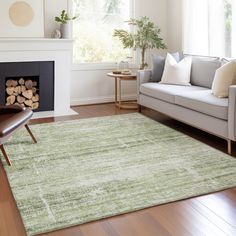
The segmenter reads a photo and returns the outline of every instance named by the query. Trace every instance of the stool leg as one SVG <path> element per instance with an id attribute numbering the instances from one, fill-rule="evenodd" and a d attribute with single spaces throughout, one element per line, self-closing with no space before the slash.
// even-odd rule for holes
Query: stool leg
<path id="1" fill-rule="evenodd" d="M 0 145 L 0 148 L 3 155 L 8 165 L 11 166 L 11 162 L 3 146 L 4 145 Z"/>
<path id="2" fill-rule="evenodd" d="M 37 141 L 30 129 L 28 125 L 26 123 L 25 127 L 30 135 L 33 141 L 33 143 L 35 143 L 36 145 Z"/>

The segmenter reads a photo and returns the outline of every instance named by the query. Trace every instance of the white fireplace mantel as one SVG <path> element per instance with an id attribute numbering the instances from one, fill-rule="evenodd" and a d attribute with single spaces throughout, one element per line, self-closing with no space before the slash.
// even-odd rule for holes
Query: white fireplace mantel
<path id="1" fill-rule="evenodd" d="M 58 39 L 36 38 L 4 38 L 0 40 L 0 62 L 21 62 L 44 61 L 54 61 L 54 111 L 51 111 L 51 115 L 56 116 L 61 116 L 65 115 L 74 114 L 74 113 L 70 108 L 70 82 L 71 76 L 72 54 L 72 50 L 73 40 L 67 39 Z"/>

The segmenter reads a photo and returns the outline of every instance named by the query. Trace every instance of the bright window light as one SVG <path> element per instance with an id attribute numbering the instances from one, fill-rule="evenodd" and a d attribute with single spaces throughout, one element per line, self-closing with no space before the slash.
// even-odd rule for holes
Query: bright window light
<path id="1" fill-rule="evenodd" d="M 231 57 L 236 56 L 235 51 L 235 39 L 234 41 L 235 29 L 236 13 L 235 0 L 184 0 L 184 15 L 183 19 L 184 31 L 184 36 L 183 45 L 185 53 L 218 56 L 227 57 Z"/>
<path id="2" fill-rule="evenodd" d="M 124 22 L 132 17 L 132 2 L 129 0 L 73 0 L 73 15 L 79 15 L 79 18 L 73 22 L 73 37 L 75 41 L 74 43 L 73 58 L 75 64 L 84 63 L 103 63 L 118 62 L 124 60 L 131 56 L 131 49 L 124 50 L 120 41 L 112 36 L 114 29 L 122 29 L 129 30 L 129 26 Z"/>

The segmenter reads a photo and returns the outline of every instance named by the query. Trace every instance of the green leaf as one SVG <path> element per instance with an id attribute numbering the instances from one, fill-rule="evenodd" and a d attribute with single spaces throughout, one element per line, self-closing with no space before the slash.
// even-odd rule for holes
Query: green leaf
<path id="1" fill-rule="evenodd" d="M 59 17 L 55 17 L 55 21 L 58 22 L 62 22 L 60 18 Z"/>
<path id="2" fill-rule="evenodd" d="M 142 53 L 142 61 L 144 57 L 144 56 L 147 49 L 165 49 L 167 48 L 165 44 L 164 45 L 163 40 L 161 37 L 161 32 L 160 28 L 150 21 L 151 20 L 147 17 L 145 16 L 140 19 L 131 19 L 125 22 L 127 23 L 135 28 L 134 33 L 130 33 L 124 30 L 115 30 L 113 36 L 118 38 L 122 43 L 125 49 L 126 48 L 141 49 Z M 146 66 L 147 65 L 143 60 L 142 62 L 142 68 Z"/>
<path id="3" fill-rule="evenodd" d="M 79 17 L 77 16 L 75 16 L 71 18 L 69 17 L 65 10 L 62 10 L 62 11 L 59 17 L 55 17 L 55 21 L 60 23 L 65 24 L 69 21 L 71 20 L 75 20 L 75 19 Z"/>

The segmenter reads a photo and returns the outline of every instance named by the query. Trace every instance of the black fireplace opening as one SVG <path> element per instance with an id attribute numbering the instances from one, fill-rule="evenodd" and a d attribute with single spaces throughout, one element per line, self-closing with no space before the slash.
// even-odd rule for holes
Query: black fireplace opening
<path id="1" fill-rule="evenodd" d="M 54 110 L 54 61 L 47 61 L 41 62 L 22 62 L 4 63 L 0 63 L 0 105 L 8 105 L 17 104 L 26 107 L 35 111 L 49 111 Z"/>

